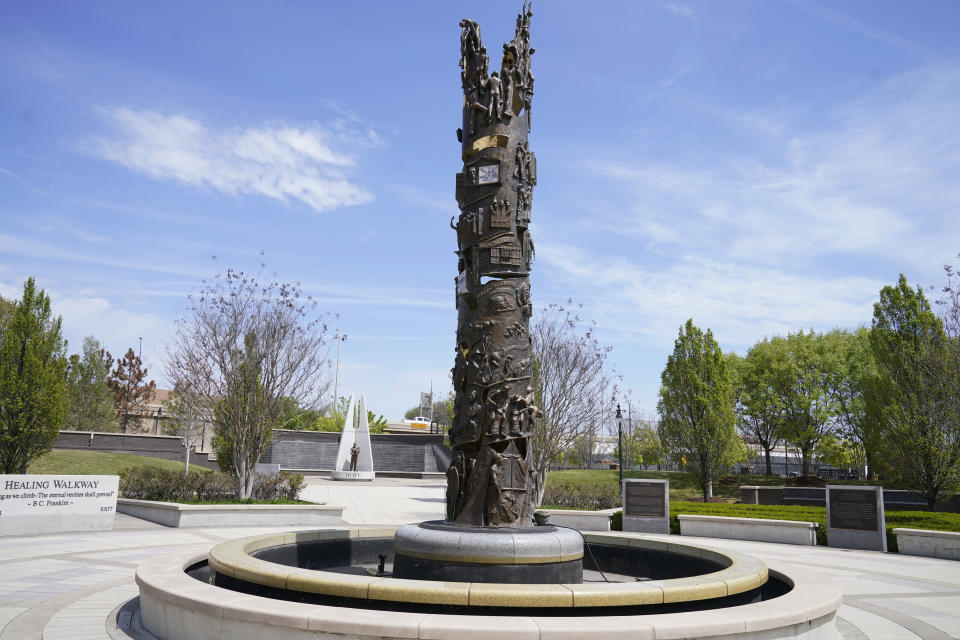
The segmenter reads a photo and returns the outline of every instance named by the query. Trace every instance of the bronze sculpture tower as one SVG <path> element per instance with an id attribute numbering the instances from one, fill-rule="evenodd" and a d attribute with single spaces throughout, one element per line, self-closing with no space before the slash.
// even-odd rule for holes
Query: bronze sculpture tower
<path id="1" fill-rule="evenodd" d="M 462 128 L 457 131 L 462 147 L 463 170 L 456 175 L 456 196 L 461 212 L 456 224 L 459 265 L 455 282 L 458 320 L 453 378 L 455 393 L 454 421 L 449 433 L 454 458 L 447 471 L 446 520 L 400 526 L 394 537 L 393 578 L 482 583 L 575 584 L 583 581 L 583 538 L 577 530 L 550 526 L 532 526 L 538 478 L 532 467 L 531 436 L 539 411 L 535 403 L 529 321 L 532 313 L 529 277 L 534 248 L 529 232 L 532 191 L 536 181 L 536 159 L 527 142 L 534 79 L 530 67 L 530 7 L 524 2 L 512 40 L 504 45 L 500 70 L 489 72 L 489 59 L 476 21 L 461 20 L 461 81 L 464 94 Z"/>
<path id="2" fill-rule="evenodd" d="M 517 18 L 514 38 L 503 46 L 500 70 L 489 72 L 489 58 L 476 21 L 461 20 L 461 78 L 464 95 L 462 128 L 457 132 L 462 145 L 463 170 L 456 175 L 456 197 L 461 213 L 456 224 L 459 264 L 456 280 L 457 340 L 453 380 L 456 397 L 453 424 L 448 435 L 455 455 L 448 471 L 447 522 L 468 526 L 531 527 L 538 480 L 531 466 L 530 435 L 538 411 L 534 404 L 529 320 L 532 313 L 529 276 L 534 249 L 529 230 L 532 194 L 536 179 L 536 159 L 528 145 L 534 77 L 531 71 L 530 20 L 532 13 L 526 2 Z"/>

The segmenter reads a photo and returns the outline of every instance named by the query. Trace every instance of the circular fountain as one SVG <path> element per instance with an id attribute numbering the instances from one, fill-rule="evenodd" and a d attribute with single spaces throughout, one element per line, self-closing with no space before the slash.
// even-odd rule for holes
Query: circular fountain
<path id="1" fill-rule="evenodd" d="M 800 569 L 769 567 L 749 556 L 637 534 L 606 533 L 584 534 L 560 527 L 532 526 L 541 479 L 533 468 L 532 435 L 540 411 L 535 404 L 529 322 L 532 311 L 529 276 L 534 250 L 529 230 L 533 187 L 537 184 L 536 158 L 527 141 L 534 77 L 530 70 L 530 11 L 525 3 L 511 41 L 503 45 L 501 70 L 492 72 L 476 21 L 461 20 L 461 77 L 464 95 L 462 128 L 458 130 L 464 169 L 455 177 L 460 216 L 456 226 L 459 259 L 456 292 L 458 322 L 454 368 L 455 412 L 449 434 L 453 457 L 447 471 L 446 520 L 392 529 L 349 529 L 260 536 L 218 544 L 207 555 L 179 554 L 147 561 L 137 569 L 142 625 L 162 640 L 282 637 L 286 640 L 325 638 L 476 638 L 507 634 L 511 638 L 713 638 L 833 638 L 833 619 L 841 600 L 839 590 Z"/>
<path id="2" fill-rule="evenodd" d="M 585 534 L 584 581 L 580 583 L 531 584 L 407 579 L 392 577 L 394 528 L 326 530 L 255 536 L 218 544 L 208 553 L 155 558 L 141 565 L 137 570 L 142 625 L 163 640 L 193 640 L 218 637 L 351 638 L 410 638 L 481 637 L 496 630 L 511 630 L 511 638 L 605 638 L 615 630 L 630 638 L 690 637 L 826 639 L 834 637 L 833 619 L 842 599 L 839 589 L 801 568 L 769 567 L 751 556 L 671 541 L 661 536 L 613 532 Z"/>

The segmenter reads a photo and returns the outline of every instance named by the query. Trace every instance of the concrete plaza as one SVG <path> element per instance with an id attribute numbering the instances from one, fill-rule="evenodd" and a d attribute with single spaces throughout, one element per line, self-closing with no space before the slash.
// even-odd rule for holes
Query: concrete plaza
<path id="1" fill-rule="evenodd" d="M 0 640 L 91 640 L 149 638 L 122 605 L 139 594 L 133 578 L 138 562 L 158 554 L 195 549 L 201 552 L 226 539 L 283 530 L 279 528 L 226 528 L 170 529 L 118 513 L 113 531 L 0 538 Z M 837 630 L 844 640 L 916 639 L 941 640 L 960 637 L 960 562 L 880 553 L 703 538 L 685 538 L 711 546 L 748 553 L 764 560 L 793 563 L 814 569 L 838 584 L 844 595 L 844 604 L 838 612 Z M 338 483 L 312 478 L 302 497 L 345 507 L 344 520 L 351 525 L 393 525 L 443 517 L 445 485 L 442 480 L 379 479 L 372 483 Z"/>

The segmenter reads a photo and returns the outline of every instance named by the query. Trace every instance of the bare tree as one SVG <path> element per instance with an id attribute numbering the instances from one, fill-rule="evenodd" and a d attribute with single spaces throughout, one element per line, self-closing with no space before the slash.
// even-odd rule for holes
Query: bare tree
<path id="1" fill-rule="evenodd" d="M 575 313 L 560 305 L 552 304 L 541 311 L 531 328 L 532 349 L 535 363 L 534 376 L 536 400 L 541 412 L 534 425 L 532 436 L 533 464 L 538 476 L 538 506 L 542 501 L 549 464 L 562 458 L 566 451 L 577 442 L 593 441 L 596 433 L 602 433 L 602 425 L 607 417 L 611 384 L 604 372 L 604 365 L 611 348 L 600 345 L 593 335 L 593 326 L 586 326 Z"/>
<path id="2" fill-rule="evenodd" d="M 191 449 L 202 443 L 203 423 L 211 418 L 208 412 L 204 411 L 201 398 L 189 388 L 177 386 L 164 406 L 166 417 L 167 431 L 178 437 L 185 450 L 184 466 L 184 475 L 189 475 L 190 453 Z"/>
<path id="3" fill-rule="evenodd" d="M 273 431 L 280 423 L 291 399 L 306 409 L 317 407 L 331 385 L 329 347 L 332 336 L 326 322 L 327 315 L 318 311 L 316 302 L 309 296 L 304 296 L 299 285 L 272 280 L 264 282 L 260 277 L 231 269 L 209 281 L 204 281 L 197 294 L 188 296 L 190 303 L 186 314 L 178 320 L 175 339 L 167 351 L 167 373 L 174 386 L 192 390 L 197 396 L 201 410 L 213 416 L 216 451 L 222 462 L 227 461 L 237 481 L 237 496 L 249 499 L 253 488 L 255 465 L 271 442 Z"/>

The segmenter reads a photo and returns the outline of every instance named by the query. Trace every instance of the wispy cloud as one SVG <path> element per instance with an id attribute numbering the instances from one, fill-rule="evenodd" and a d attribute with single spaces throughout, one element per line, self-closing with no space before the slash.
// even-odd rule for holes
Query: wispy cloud
<path id="1" fill-rule="evenodd" d="M 662 5 L 673 13 L 680 16 L 689 18 L 694 16 L 694 10 L 689 6 L 685 4 L 669 2 L 667 2 Z"/>
<path id="2" fill-rule="evenodd" d="M 956 114 L 960 112 L 960 69 L 940 67 L 899 77 L 859 100 L 834 110 L 828 127 L 804 132 L 777 119 L 777 145 L 751 156 L 715 154 L 681 165 L 642 158 L 620 162 L 598 161 L 587 166 L 629 194 L 630 205 L 606 214 L 606 225 L 645 240 L 650 250 L 669 253 L 694 248 L 703 254 L 745 262 L 814 264 L 816 258 L 834 252 L 870 255 L 911 265 L 928 259 L 931 251 L 949 253 L 960 232 L 955 212 L 960 209 L 960 134 Z M 763 121 L 762 115 L 750 114 L 752 120 Z"/>
<path id="3" fill-rule="evenodd" d="M 880 288 L 901 270 L 918 283 L 956 253 L 960 229 L 960 186 L 955 177 L 960 174 L 960 68 L 936 67 L 900 76 L 822 117 L 823 126 L 814 130 L 778 115 L 775 137 L 746 154 L 708 153 L 679 164 L 644 157 L 588 162 L 607 196 L 603 206 L 588 212 L 593 229 L 618 234 L 636 242 L 631 255 L 598 258 L 578 249 L 570 238 L 539 236 L 537 259 L 575 287 L 570 293 L 590 298 L 598 322 L 652 344 L 668 339 L 688 316 L 716 330 L 720 339 L 733 344 L 749 344 L 762 336 L 807 327 L 826 329 L 869 322 L 871 304 Z M 766 122 L 762 112 L 748 114 L 751 121 Z M 606 303 L 616 299 L 622 308 Z"/>
<path id="4" fill-rule="evenodd" d="M 234 196 L 255 194 L 283 202 L 298 201 L 319 212 L 367 202 L 374 196 L 347 176 L 356 166 L 355 152 L 362 146 L 378 145 L 380 141 L 372 130 L 358 130 L 343 121 L 324 126 L 316 124 L 302 127 L 284 125 L 226 129 L 219 129 L 182 114 L 169 115 L 146 109 L 112 106 L 99 110 L 111 130 L 93 139 L 92 151 L 95 155 L 156 179 L 175 181 L 194 187 L 211 189 Z"/>
<path id="5" fill-rule="evenodd" d="M 670 345 L 678 327 L 690 316 L 698 325 L 712 328 L 722 342 L 740 349 L 767 335 L 781 334 L 807 327 L 827 329 L 837 326 L 855 327 L 868 319 L 873 299 L 883 282 L 877 278 L 846 276 L 829 278 L 773 266 L 741 264 L 689 255 L 664 265 L 648 266 L 623 258 L 595 258 L 575 246 L 541 243 L 537 256 L 544 266 L 567 280 L 578 284 L 579 293 L 590 295 L 590 309 L 602 327 L 633 335 L 636 340 L 664 348 Z"/>
<path id="6" fill-rule="evenodd" d="M 410 204 L 420 207 L 425 207 L 441 211 L 450 212 L 455 215 L 458 211 L 456 203 L 452 196 L 445 194 L 430 193 L 414 185 L 399 184 L 391 186 L 391 190 L 395 192 L 402 200 Z"/>
<path id="7" fill-rule="evenodd" d="M 922 45 L 855 18 L 830 7 L 824 6 L 810 0 L 787 0 L 792 4 L 803 11 L 809 14 L 859 34 L 865 37 L 917 54 L 928 57 L 934 55 L 929 49 Z"/>

